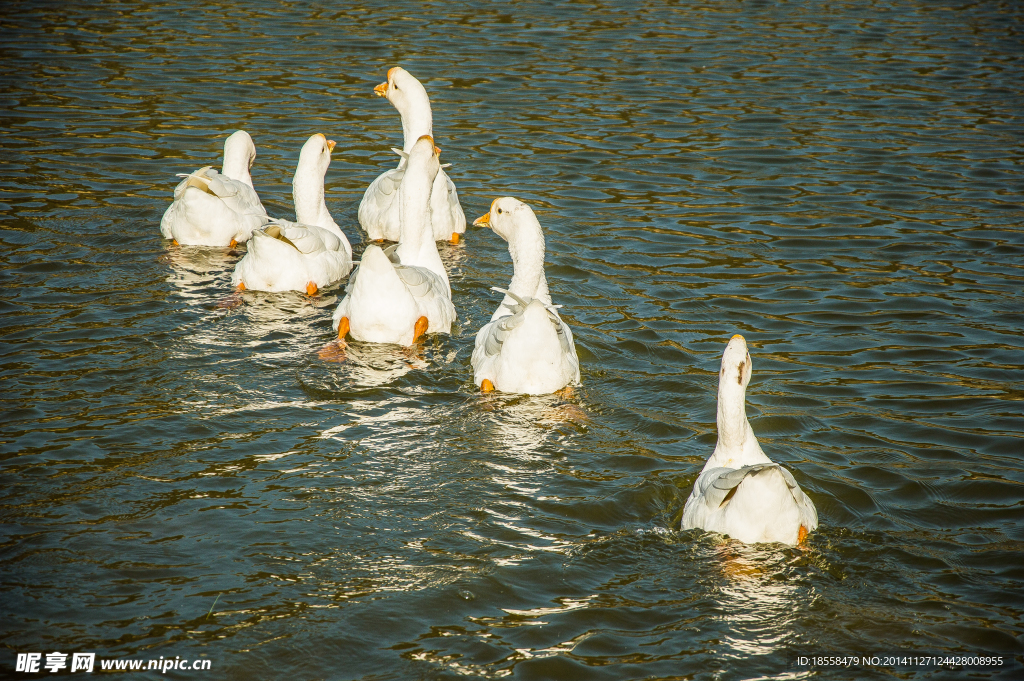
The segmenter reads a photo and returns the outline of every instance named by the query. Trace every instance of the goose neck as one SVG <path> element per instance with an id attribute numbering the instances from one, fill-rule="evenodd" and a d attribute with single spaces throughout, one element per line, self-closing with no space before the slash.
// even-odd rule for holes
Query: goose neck
<path id="1" fill-rule="evenodd" d="M 230 178 L 244 183 L 253 188 L 252 180 L 249 171 L 248 158 L 242 158 L 226 154 L 222 168 L 223 174 Z"/>
<path id="2" fill-rule="evenodd" d="M 727 378 L 721 378 L 723 385 L 719 386 L 717 410 L 718 444 L 725 450 L 742 449 L 749 433 L 752 433 L 745 412 L 745 387 L 736 383 Z"/>
<path id="3" fill-rule="evenodd" d="M 416 100 L 409 103 L 405 110 L 400 112 L 403 130 L 403 150 L 409 154 L 417 140 L 424 135 L 433 136 L 432 125 L 432 114 L 429 102 L 424 94 L 423 102 Z"/>
<path id="4" fill-rule="evenodd" d="M 324 184 L 322 178 L 317 178 L 303 168 L 298 168 L 293 179 L 293 200 L 295 208 L 297 222 L 326 227 L 335 225 L 326 206 Z"/>
<path id="5" fill-rule="evenodd" d="M 542 302 L 551 304 L 544 273 L 545 241 L 538 224 L 534 230 L 532 225 L 524 225 L 509 241 L 509 250 L 513 263 L 513 277 L 508 289 L 520 297 L 541 298 Z"/>
<path id="6" fill-rule="evenodd" d="M 400 242 L 418 250 L 423 243 L 428 240 L 432 242 L 432 230 L 430 224 L 430 209 L 429 204 L 432 180 L 428 169 L 419 159 L 414 163 L 411 158 L 399 187 Z"/>

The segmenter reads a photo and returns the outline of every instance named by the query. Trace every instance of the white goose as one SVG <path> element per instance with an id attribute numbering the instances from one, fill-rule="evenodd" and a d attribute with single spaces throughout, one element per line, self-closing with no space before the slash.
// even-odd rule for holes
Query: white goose
<path id="1" fill-rule="evenodd" d="M 372 239 L 397 241 L 400 237 L 400 219 L 397 196 L 407 165 L 407 157 L 416 141 L 424 135 L 433 136 L 431 107 L 426 91 L 417 79 L 399 66 L 388 70 L 387 81 L 373 88 L 377 94 L 388 99 L 401 115 L 404 139 L 403 151 L 395 150 L 402 158 L 397 167 L 382 174 L 367 188 L 358 210 L 359 222 Z M 434 239 L 457 242 L 466 229 L 466 217 L 459 203 L 455 185 L 442 169 L 436 175 L 430 188 L 431 226 Z"/>
<path id="2" fill-rule="evenodd" d="M 682 529 L 698 528 L 724 534 L 746 543 L 777 542 L 793 545 L 800 543 L 819 523 L 814 505 L 787 470 L 769 459 L 762 451 L 745 414 L 745 391 L 752 373 L 751 361 L 744 338 L 735 334 L 724 350 L 719 377 L 717 416 L 718 441 L 715 449 L 695 483 L 693 490 L 685 505 L 681 525 Z"/>
<path id="3" fill-rule="evenodd" d="M 400 244 L 385 250 L 375 244 L 368 245 L 358 267 L 349 279 L 346 295 L 333 315 L 334 326 L 341 341 L 349 334 L 360 341 L 411 345 L 424 333 L 449 333 L 456 314 L 452 303 L 449 281 L 431 233 L 429 205 L 431 186 L 439 169 L 433 138 L 424 134 L 411 148 L 403 180 L 398 191 L 398 203 L 401 220 Z"/>
<path id="4" fill-rule="evenodd" d="M 232 247 L 249 239 L 253 230 L 263 225 L 268 216 L 254 189 L 249 172 L 256 155 L 255 147 L 249 133 L 239 129 L 225 140 L 222 172 L 218 173 L 212 166 L 206 166 L 187 175 L 179 174 L 183 179 L 174 190 L 174 198 L 161 219 L 161 234 L 179 244 L 218 247 Z"/>
<path id="5" fill-rule="evenodd" d="M 305 291 L 312 296 L 320 289 L 345 277 L 352 268 L 352 250 L 347 238 L 331 217 L 325 203 L 324 180 L 335 142 L 318 133 L 311 136 L 302 147 L 293 180 L 293 198 L 297 222 L 270 219 L 271 224 L 254 232 L 246 254 L 236 265 L 230 282 L 241 290 L 280 291 Z"/>
<path id="6" fill-rule="evenodd" d="M 489 213 L 474 221 L 473 225 L 489 227 L 507 241 L 513 262 L 513 277 L 507 291 L 496 289 L 505 293 L 505 297 L 486 325 L 477 334 L 471 362 L 474 368 L 474 381 L 483 391 L 497 390 L 510 393 L 543 394 L 552 393 L 580 380 L 579 363 L 570 329 L 561 319 L 551 300 L 544 272 L 545 241 L 540 224 L 531 208 L 512 196 L 493 200 Z"/>

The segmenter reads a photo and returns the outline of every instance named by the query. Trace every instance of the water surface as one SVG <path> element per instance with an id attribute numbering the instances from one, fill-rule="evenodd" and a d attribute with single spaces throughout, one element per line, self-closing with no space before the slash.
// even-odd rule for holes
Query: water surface
<path id="1" fill-rule="evenodd" d="M 545 679 L 749 678 L 787 674 L 797 651 L 1024 653 L 1024 388 L 1024 232 L 1022 10 L 1017 2 L 877 2 L 393 3 L 356 8 L 297 2 L 155 2 L 11 3 L 0 13 L 0 293 L 3 393 L 0 585 L 4 670 L 12 670 L 16 652 L 91 651 L 108 658 L 207 657 L 213 678 L 444 679 L 463 677 Z M 420 77 L 432 98 L 436 138 L 470 220 L 503 194 L 531 203 L 547 233 L 547 280 L 577 338 L 583 385 L 569 399 L 479 395 L 469 363 L 475 331 L 488 319 L 512 273 L 504 242 L 488 231 L 472 229 L 462 245 L 442 245 L 460 319 L 452 337 L 432 337 L 417 352 L 354 345 L 343 363 L 320 359 L 339 285 L 320 296 L 246 293 L 238 307 L 224 306 L 232 268 L 244 251 L 171 248 L 157 229 L 178 173 L 218 162 L 225 134 L 244 127 L 257 143 L 254 183 L 271 214 L 291 218 L 290 180 L 302 141 L 316 131 L 338 141 L 327 178 L 328 207 L 360 252 L 357 205 L 368 182 L 394 163 L 401 130 L 397 113 L 371 90 L 395 64 Z M 821 524 L 804 549 L 740 545 L 678 526 L 684 502 L 715 441 L 715 396 L 721 351 L 734 332 L 748 338 L 754 367 L 747 413 L 766 453 L 789 468 L 818 507 Z M 863 669 L 824 674 L 850 678 L 891 674 Z M 909 671 L 908 676 L 960 677 L 947 671 Z"/>

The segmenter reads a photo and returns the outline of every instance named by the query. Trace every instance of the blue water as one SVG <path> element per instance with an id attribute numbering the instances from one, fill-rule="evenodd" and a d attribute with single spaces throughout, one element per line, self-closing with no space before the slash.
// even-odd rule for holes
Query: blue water
<path id="1" fill-rule="evenodd" d="M 1024 13 L 1019 2 L 877 2 L 395 3 L 360 8 L 309 3 L 154 1 L 80 5 L 13 1 L 0 12 L 0 373 L 2 377 L 0 607 L 0 670 L 13 677 L 17 652 L 95 652 L 100 659 L 205 658 L 210 672 L 168 671 L 166 678 L 439 679 L 646 679 L 779 677 L 892 678 L 884 667 L 808 670 L 793 663 L 796 653 L 1000 653 L 1010 666 L 976 672 L 979 678 L 1019 678 L 1024 651 L 1024 340 L 1024 125 Z M 534 207 L 547 235 L 547 280 L 577 340 L 583 383 L 571 397 L 481 396 L 469 365 L 475 331 L 488 319 L 512 273 L 505 243 L 489 231 L 471 229 L 461 245 L 441 245 L 459 315 L 458 329 L 411 352 L 355 344 L 344 363 L 320 359 L 342 283 L 318 296 L 245 293 L 240 306 L 225 306 L 231 270 L 244 251 L 173 248 L 157 228 L 179 172 L 218 163 L 225 134 L 244 127 L 257 143 L 254 183 L 271 215 L 292 218 L 291 177 L 302 141 L 316 131 L 336 140 L 326 202 L 359 253 L 366 239 L 355 218 L 359 199 L 402 141 L 398 114 L 371 90 L 397 64 L 419 77 L 432 99 L 436 139 L 471 221 L 498 196 L 514 195 Z M 684 501 L 715 442 L 715 400 L 720 354 L 734 332 L 746 336 L 754 365 L 747 413 L 766 453 L 789 468 L 817 507 L 821 523 L 803 548 L 741 545 L 700 531 L 678 531 Z M 900 670 L 901 678 L 963 678 L 965 673 L 932 666 Z"/>

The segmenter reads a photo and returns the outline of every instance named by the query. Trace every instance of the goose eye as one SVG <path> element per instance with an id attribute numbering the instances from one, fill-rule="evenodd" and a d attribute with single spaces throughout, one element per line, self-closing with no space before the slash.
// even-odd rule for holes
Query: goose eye
<path id="1" fill-rule="evenodd" d="M 503 212 L 501 208 L 498 208 L 497 212 L 500 214 Z"/>

